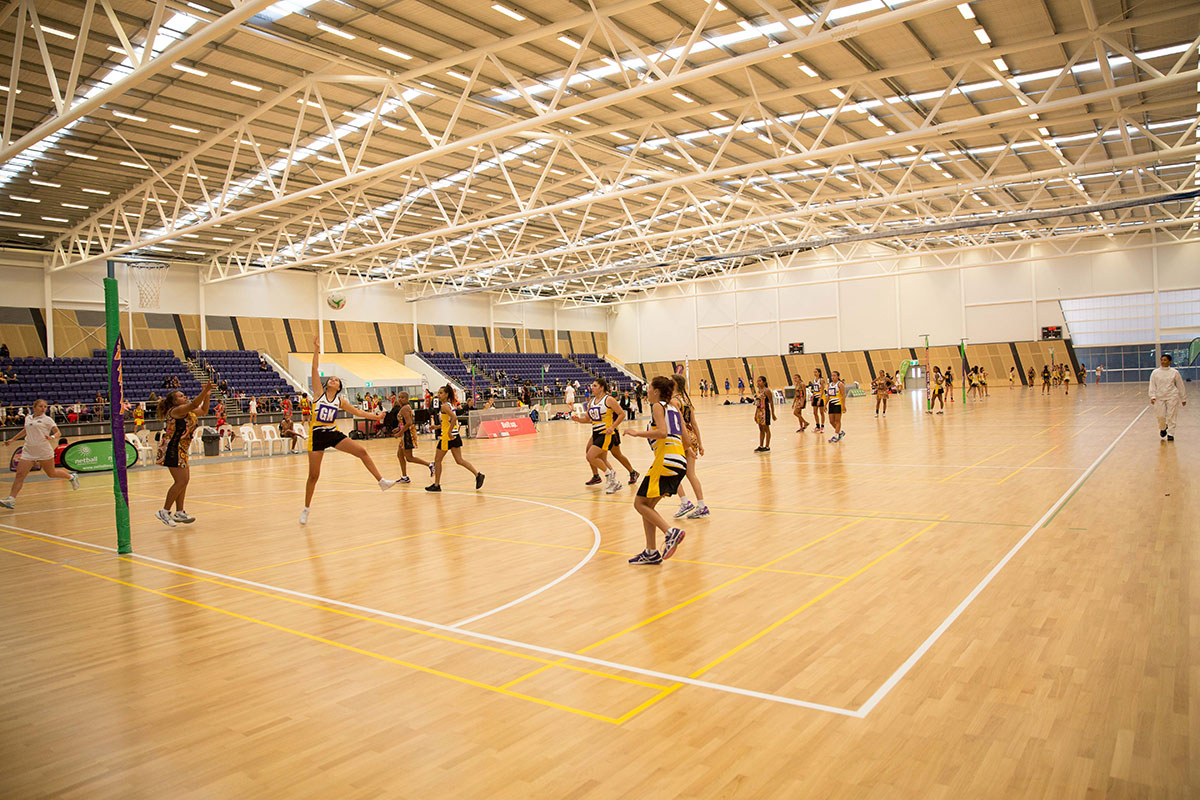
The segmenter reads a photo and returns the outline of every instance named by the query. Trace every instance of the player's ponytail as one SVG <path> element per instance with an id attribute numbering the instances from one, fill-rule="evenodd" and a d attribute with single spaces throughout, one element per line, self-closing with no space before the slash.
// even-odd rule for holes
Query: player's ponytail
<path id="1" fill-rule="evenodd" d="M 651 380 L 650 385 L 658 392 L 660 401 L 665 402 L 671 401 L 675 387 L 675 382 L 672 377 L 662 376 L 657 376 Z"/>
<path id="2" fill-rule="evenodd" d="M 443 391 L 446 393 L 447 399 L 450 403 L 456 403 L 457 401 L 456 394 L 452 386 L 448 383 L 442 387 Z"/>
<path id="3" fill-rule="evenodd" d="M 170 408 L 174 405 L 173 399 L 174 395 L 179 394 L 178 390 L 174 390 L 169 392 L 159 400 L 157 405 L 156 414 L 159 419 L 166 419 Z"/>

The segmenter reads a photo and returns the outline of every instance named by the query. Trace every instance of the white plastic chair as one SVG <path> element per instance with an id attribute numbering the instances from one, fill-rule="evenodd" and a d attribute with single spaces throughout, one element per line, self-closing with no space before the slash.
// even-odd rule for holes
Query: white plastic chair
<path id="1" fill-rule="evenodd" d="M 277 445 L 281 454 L 286 454 L 288 443 L 284 441 L 275 427 L 271 425 L 261 425 L 264 446 L 268 455 L 273 455 Z"/>
<path id="2" fill-rule="evenodd" d="M 293 427 L 299 438 L 293 440 L 293 447 L 292 452 L 295 453 L 303 452 L 306 448 L 306 443 L 308 436 L 304 423 L 296 422 Z"/>
<path id="3" fill-rule="evenodd" d="M 266 443 L 261 439 L 259 439 L 254 429 L 251 425 L 247 424 L 239 427 L 239 435 L 244 447 L 246 456 L 250 458 L 253 454 L 255 444 L 266 456 Z"/>
<path id="4" fill-rule="evenodd" d="M 126 441 L 134 446 L 137 450 L 139 462 L 144 466 L 154 463 L 156 454 L 154 449 L 140 439 L 137 434 L 131 432 L 125 434 Z"/>

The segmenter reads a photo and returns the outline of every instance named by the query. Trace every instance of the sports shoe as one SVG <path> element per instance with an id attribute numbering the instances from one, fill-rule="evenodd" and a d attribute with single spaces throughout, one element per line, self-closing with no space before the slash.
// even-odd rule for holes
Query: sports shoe
<path id="1" fill-rule="evenodd" d="M 442 492 L 440 485 L 432 484 L 424 488 L 428 492 Z"/>
<path id="2" fill-rule="evenodd" d="M 309 508 L 303 508 L 299 518 L 299 524 L 306 525 L 308 520 L 309 512 Z"/>
<path id="3" fill-rule="evenodd" d="M 434 477 L 435 473 L 435 464 L 431 463 L 428 466 L 431 478 Z"/>
<path id="4" fill-rule="evenodd" d="M 600 484 L 602 481 L 601 477 L 597 474 L 592 476 L 589 480 L 585 482 L 585 486 L 590 486 Z"/>
<path id="5" fill-rule="evenodd" d="M 614 478 L 606 483 L 605 490 L 605 494 L 614 494 L 620 492 L 623 487 L 619 481 Z"/>
<path id="6" fill-rule="evenodd" d="M 172 515 L 172 519 L 177 523 L 190 524 L 194 522 L 196 518 L 185 511 L 179 510 Z"/>
<path id="7" fill-rule="evenodd" d="M 754 448 L 754 452 L 758 453 L 765 452 L 766 448 L 762 446 L 761 446 Z"/>
<path id="8" fill-rule="evenodd" d="M 382 491 L 385 491 L 395 485 L 397 482 L 396 480 L 380 479 L 378 482 L 379 486 Z"/>
<path id="9" fill-rule="evenodd" d="M 706 504 L 701 504 L 694 509 L 688 516 L 688 519 L 696 519 L 708 517 L 710 515 L 710 511 Z"/>
<path id="10" fill-rule="evenodd" d="M 1167 442 L 1172 442 L 1176 439 L 1175 438 L 1172 434 L 1168 434 L 1166 438 Z"/>
<path id="11" fill-rule="evenodd" d="M 827 440 L 831 443 L 835 443 L 839 441 L 841 436 L 835 435 L 831 437 Z"/>
<path id="12" fill-rule="evenodd" d="M 630 473 L 628 484 L 629 486 L 635 485 L 641 473 L 635 470 Z"/>
<path id="13" fill-rule="evenodd" d="M 159 509 L 156 513 L 157 519 L 167 526 L 172 528 L 176 527 L 176 523 L 167 509 Z"/>
<path id="14" fill-rule="evenodd" d="M 843 431 L 839 432 L 837 436 L 837 438 L 839 441 L 845 437 L 847 433 L 843 430 Z"/>
<path id="15" fill-rule="evenodd" d="M 404 484 L 410 484 L 411 480 L 409 476 L 403 476 L 397 480 L 397 483 Z"/>
<path id="16" fill-rule="evenodd" d="M 938 410 L 936 413 L 939 415 L 945 414 L 943 410 Z"/>
<path id="17" fill-rule="evenodd" d="M 656 550 L 652 551 L 643 551 L 633 558 L 629 559 L 628 563 L 636 565 L 660 565 L 663 561 L 663 556 Z"/>
<path id="18" fill-rule="evenodd" d="M 475 477 L 475 487 L 477 490 L 482 487 L 486 476 L 482 473 L 477 473 Z"/>
<path id="19" fill-rule="evenodd" d="M 690 500 L 684 500 L 681 504 L 678 510 L 674 515 L 674 518 L 678 519 L 685 516 L 696 507 Z"/>
<path id="20" fill-rule="evenodd" d="M 1166 429 L 1162 429 L 1161 431 L 1160 429 L 1160 438 L 1165 438 L 1167 435 L 1167 431 Z"/>
<path id="21" fill-rule="evenodd" d="M 0 506 L 2 506 L 9 509 L 13 509 L 15 506 L 15 498 L 11 496 L 7 496 L 9 497 L 0 500 Z"/>
<path id="22" fill-rule="evenodd" d="M 68 475 L 68 479 L 71 484 L 73 490 L 79 490 L 79 481 L 77 473 L 70 472 Z"/>
<path id="23" fill-rule="evenodd" d="M 662 554 L 664 560 L 673 556 L 679 544 L 682 542 L 686 535 L 684 531 L 678 528 L 671 528 L 666 535 L 664 542 L 664 548 Z"/>

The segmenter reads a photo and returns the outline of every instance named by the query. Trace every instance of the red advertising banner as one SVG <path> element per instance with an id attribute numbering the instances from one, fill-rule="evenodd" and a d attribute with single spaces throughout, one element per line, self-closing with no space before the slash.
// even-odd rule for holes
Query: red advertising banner
<path id="1" fill-rule="evenodd" d="M 521 416 L 510 419 L 491 420 L 482 422 L 479 427 L 476 438 L 497 438 L 537 433 L 536 429 L 530 418 L 526 416 Z"/>

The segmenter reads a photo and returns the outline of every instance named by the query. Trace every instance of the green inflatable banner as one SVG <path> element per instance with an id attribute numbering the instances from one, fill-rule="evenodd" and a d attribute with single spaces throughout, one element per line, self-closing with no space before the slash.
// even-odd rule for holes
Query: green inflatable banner
<path id="1" fill-rule="evenodd" d="M 88 439 L 72 443 L 62 452 L 62 463 L 65 468 L 77 472 L 88 472 L 109 471 L 113 469 L 113 451 L 112 442 L 107 439 Z M 135 447 L 127 441 L 125 445 L 127 466 L 132 466 L 136 463 L 138 455 Z"/>

